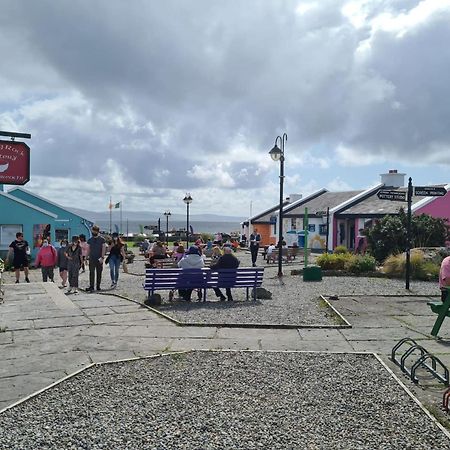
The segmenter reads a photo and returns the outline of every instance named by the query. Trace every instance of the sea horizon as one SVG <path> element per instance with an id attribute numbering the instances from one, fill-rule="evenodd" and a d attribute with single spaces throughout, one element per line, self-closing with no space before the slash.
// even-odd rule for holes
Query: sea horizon
<path id="1" fill-rule="evenodd" d="M 205 233 L 214 234 L 219 232 L 223 233 L 240 232 L 240 224 L 235 222 L 211 221 L 190 221 L 189 224 L 192 229 L 193 233 Z M 131 233 L 139 235 L 141 226 L 157 226 L 157 221 L 133 220 L 123 220 L 121 225 L 118 220 L 113 220 L 111 228 L 112 232 L 119 230 L 122 234 L 127 234 Z M 186 229 L 186 221 L 169 221 L 169 233 L 173 230 Z M 102 231 L 109 231 L 110 225 L 109 220 L 99 220 L 95 222 Z M 166 224 L 164 220 L 161 220 L 161 231 L 166 232 Z M 150 234 L 150 230 L 144 229 L 144 234 Z"/>

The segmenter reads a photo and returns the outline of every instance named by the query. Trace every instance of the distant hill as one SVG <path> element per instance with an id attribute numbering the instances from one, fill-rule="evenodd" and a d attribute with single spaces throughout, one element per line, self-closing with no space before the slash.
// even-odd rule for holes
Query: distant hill
<path id="1" fill-rule="evenodd" d="M 194 222 L 196 221 L 215 222 L 229 222 L 238 223 L 244 221 L 245 217 L 233 216 L 225 216 L 214 214 L 190 214 L 190 220 Z M 129 210 L 123 212 L 123 219 L 149 221 L 154 221 L 159 219 L 157 218 L 165 219 L 165 214 L 151 211 L 146 212 L 138 211 L 127 211 Z M 94 222 L 100 220 L 102 221 L 109 220 L 109 211 L 103 212 L 90 211 L 82 209 L 67 207 L 65 208 L 82 217 Z M 186 214 L 171 214 L 170 220 L 181 221 L 186 219 Z M 119 209 L 113 209 L 113 214 L 115 219 L 119 213 Z"/>

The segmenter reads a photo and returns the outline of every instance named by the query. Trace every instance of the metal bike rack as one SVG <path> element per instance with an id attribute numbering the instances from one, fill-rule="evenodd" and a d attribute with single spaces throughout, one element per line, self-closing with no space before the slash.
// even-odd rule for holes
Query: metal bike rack
<path id="1" fill-rule="evenodd" d="M 419 383 L 419 380 L 416 374 L 417 369 L 422 368 L 426 369 L 434 378 L 448 386 L 449 384 L 449 371 L 445 365 L 434 355 L 428 352 L 426 349 L 411 338 L 407 337 L 400 340 L 393 348 L 391 354 L 391 360 L 415 383 Z M 411 370 L 407 368 L 406 362 L 415 352 L 419 352 L 419 355 L 415 354 L 416 358 L 411 366 Z M 409 344 L 409 348 L 401 354 L 400 360 L 398 359 L 397 354 L 398 350 L 405 344 Z M 438 370 L 438 366 L 442 370 Z M 450 391 L 448 395 L 450 396 Z M 448 405 L 449 400 L 447 400 Z"/>

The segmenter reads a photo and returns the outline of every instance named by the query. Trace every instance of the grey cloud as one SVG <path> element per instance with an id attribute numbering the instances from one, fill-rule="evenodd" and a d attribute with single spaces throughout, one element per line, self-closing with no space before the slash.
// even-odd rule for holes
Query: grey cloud
<path id="1" fill-rule="evenodd" d="M 153 2 L 141 0 L 130 3 L 103 1 L 42 2 L 18 1 L 8 3 L 0 20 L 4 40 L 10 48 L 18 45 L 25 61 L 34 61 L 37 68 L 35 81 L 29 76 L 16 77 L 12 70 L 4 74 L 11 87 L 31 94 L 21 101 L 30 105 L 39 96 L 58 98 L 74 92 L 79 93 L 90 112 L 70 108 L 65 119 L 43 115 L 34 117 L 13 110 L 18 122 L 37 137 L 33 144 L 39 157 L 33 164 L 37 173 L 46 175 L 63 172 L 68 176 L 98 176 L 107 185 L 113 182 L 99 168 L 109 158 L 117 161 L 126 177 L 143 187 L 186 189 L 209 186 L 212 180 L 188 176 L 195 166 L 215 168 L 215 164 L 230 159 L 228 151 L 237 138 L 259 151 L 261 160 L 265 159 L 276 135 L 288 130 L 290 153 L 298 155 L 318 145 L 333 149 L 343 145 L 371 154 L 418 155 L 427 150 L 431 157 L 450 143 L 447 100 L 449 91 L 445 76 L 449 68 L 448 48 L 450 28 L 447 14 L 436 16 L 401 38 L 380 31 L 371 40 L 372 49 L 364 60 L 357 57 L 357 48 L 371 35 L 368 25 L 356 30 L 340 11 L 345 1 L 321 1 L 303 16 L 295 14 L 297 1 L 177 1 Z M 235 182 L 235 188 L 250 189 L 265 185 L 268 172 L 256 177 L 244 154 L 241 161 L 233 161 L 224 169 Z M 406 12 L 419 3 L 400 0 L 372 2 L 366 6 L 369 18 L 384 12 Z M 247 178 L 241 175 L 243 166 L 249 170 Z M 123 127 L 116 124 L 116 118 L 124 121 Z M 70 116 L 80 121 L 75 127 Z"/>

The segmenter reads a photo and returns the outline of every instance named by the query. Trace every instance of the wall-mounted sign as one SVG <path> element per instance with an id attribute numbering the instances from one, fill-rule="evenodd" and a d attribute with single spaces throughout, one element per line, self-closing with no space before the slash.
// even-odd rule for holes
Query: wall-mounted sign
<path id="1" fill-rule="evenodd" d="M 8 141 L 0 140 L 0 184 L 19 185 L 25 185 L 30 179 L 30 148 L 26 144 L 22 142 Z"/>

